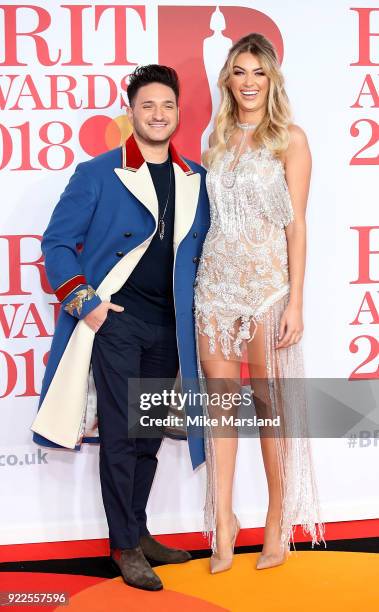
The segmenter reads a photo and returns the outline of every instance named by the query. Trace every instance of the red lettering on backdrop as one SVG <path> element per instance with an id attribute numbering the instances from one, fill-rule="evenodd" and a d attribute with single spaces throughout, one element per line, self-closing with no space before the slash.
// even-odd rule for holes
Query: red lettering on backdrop
<path id="1" fill-rule="evenodd" d="M 35 337 L 50 337 L 54 334 L 48 332 L 46 327 L 35 303 L 11 303 L 7 304 L 0 304 L 0 329 L 5 339 Z M 52 314 L 53 316 L 54 329 L 60 312 L 61 305 L 59 302 L 49 303 L 53 308 Z M 29 334 L 25 335 L 23 330 L 31 328 L 26 328 L 27 325 L 36 327 L 38 331 L 38 335 Z M 51 320 L 49 316 L 49 324 L 51 324 Z M 17 318 L 18 321 L 16 325 Z"/>
<path id="2" fill-rule="evenodd" d="M 13 357 L 7 352 L 0 350 L 0 364 L 2 355 L 5 362 L 5 367 L 1 364 L 0 372 L 2 373 L 1 382 L 6 381 L 6 387 L 4 391 L 0 396 L 2 398 L 9 396 L 15 388 L 18 378 L 18 374 L 17 361 L 13 358 L 16 357 L 22 358 L 23 362 L 23 371 L 25 374 L 25 388 L 23 392 L 15 395 L 15 397 L 24 397 L 39 396 L 35 388 L 35 366 L 34 362 L 35 358 L 34 349 L 30 349 L 23 353 L 14 355 Z"/>
<path id="3" fill-rule="evenodd" d="M 2 304 L 0 306 L 0 325 L 2 329 L 5 338 L 9 339 L 12 331 L 14 322 L 16 317 L 16 315 L 19 309 L 23 304 L 17 304 L 13 303 L 8 305 Z M 5 312 L 5 306 L 10 306 L 13 310 L 13 314 L 12 318 L 9 322 Z"/>
<path id="4" fill-rule="evenodd" d="M 375 13 L 378 18 L 379 8 L 356 7 L 350 9 L 358 14 L 358 61 L 350 64 L 352 66 L 379 66 L 379 62 L 372 61 L 372 53 L 374 45 L 377 50 L 379 50 L 379 31 L 371 31 L 371 17 Z M 350 134 L 355 138 L 360 136 L 360 126 L 364 128 L 363 134 L 367 134 L 367 126 L 370 131 L 368 138 L 364 144 L 351 158 L 350 165 L 379 165 L 379 155 L 373 156 L 368 155 L 362 156 L 362 153 L 370 150 L 379 140 L 379 123 L 374 119 L 365 117 L 357 120 L 350 126 Z M 373 103 L 371 108 L 379 108 L 379 96 L 374 84 L 372 76 L 367 74 L 355 103 L 350 108 L 362 108 L 360 102 L 361 96 L 371 96 Z M 363 91 L 367 85 L 368 91 Z"/>
<path id="5" fill-rule="evenodd" d="M 72 136 L 72 129 L 70 125 L 66 123 L 58 121 L 50 121 L 42 125 L 39 130 L 38 135 L 40 140 L 38 144 L 44 143 L 48 146 L 42 146 L 38 151 L 37 157 L 41 167 L 32 166 L 31 161 L 31 142 L 34 136 L 30 129 L 35 125 L 28 122 L 10 127 L 14 130 L 19 130 L 21 143 L 20 154 L 21 157 L 19 166 L 10 168 L 11 171 L 30 170 L 35 170 L 40 171 L 42 168 L 54 171 L 58 171 L 68 167 L 74 162 L 74 153 L 68 144 L 71 140 Z M 8 130 L 0 124 L 0 130 L 3 140 L 3 159 L 0 165 L 0 170 L 7 166 L 12 155 L 13 149 L 12 139 Z M 48 161 L 48 152 L 54 147 L 60 149 L 63 154 L 63 164 L 59 167 L 52 167 Z M 49 134 L 49 129 L 52 125 L 61 127 L 61 138 L 58 137 L 58 142 L 51 142 Z M 114 124 L 114 129 L 109 130 L 114 138 L 114 132 L 119 130 L 116 123 L 106 117 L 107 126 Z M 99 116 L 95 116 L 83 123 L 81 131 L 85 125 L 89 121 L 97 120 Z M 99 136 L 95 130 L 93 136 L 101 143 Z M 105 151 L 103 149 L 98 154 Z M 78 133 L 80 138 L 81 132 Z"/>
<path id="6" fill-rule="evenodd" d="M 211 117 L 211 99 L 203 61 L 203 40 L 212 35 L 210 21 L 216 5 L 204 7 L 199 6 L 158 6 L 159 44 L 159 62 L 175 66 L 183 83 L 181 103 L 183 123 L 175 138 L 177 146 L 191 158 L 200 161 L 200 148 L 201 136 Z M 82 94 L 76 99 L 73 91 L 77 86 L 77 80 L 71 75 L 45 75 L 50 79 L 50 101 L 43 100 L 39 84 L 33 81 L 32 75 L 26 75 L 20 86 L 13 74 L 3 76 L 9 79 L 8 87 L 0 92 L 0 107 L 4 110 L 17 85 L 18 91 L 10 109 L 21 110 L 24 99 L 33 101 L 34 109 L 59 109 L 58 94 L 65 94 L 70 109 L 111 107 L 117 99 L 117 85 L 109 75 L 82 75 L 82 79 L 87 79 L 87 105 L 83 106 Z M 61 9 L 68 11 L 70 30 L 67 47 L 70 58 L 61 65 L 84 66 L 92 65 L 86 58 L 83 35 L 83 23 L 86 12 L 92 10 L 95 31 L 100 29 L 103 16 L 112 11 L 114 18 L 113 59 L 103 65 L 134 66 L 127 58 L 126 22 L 129 9 L 136 11 L 140 18 L 142 25 L 146 30 L 146 11 L 144 6 L 94 5 L 61 5 Z M 0 65 L 26 65 L 18 59 L 18 47 L 24 36 L 31 37 L 34 43 L 36 59 L 40 64 L 47 66 L 55 65 L 61 57 L 59 52 L 58 60 L 54 59 L 42 34 L 51 25 L 51 17 L 45 9 L 31 5 L 10 6 L 1 4 L 5 18 L 5 61 Z M 283 51 L 283 43 L 279 30 L 274 22 L 261 12 L 242 7 L 221 7 L 226 23 L 225 36 L 235 41 L 248 31 L 258 30 L 270 38 L 276 47 L 281 60 Z M 10 130 L 20 130 L 22 141 L 21 151 L 23 159 L 11 170 L 60 170 L 68 167 L 74 159 L 69 144 L 72 134 L 64 123 L 60 123 L 65 130 L 63 140 L 59 143 L 48 143 L 57 146 L 62 145 L 64 156 L 63 164 L 60 168 L 51 167 L 47 162 L 47 147 L 38 152 L 38 143 L 34 150 L 37 154 L 41 167 L 37 166 L 31 158 L 30 140 L 39 143 L 37 134 L 31 133 L 29 122 L 18 126 L 11 126 Z M 0 169 L 5 168 L 12 159 L 13 145 L 11 131 L 1 124 L 0 129 L 3 142 L 3 151 Z M 31 32 L 18 32 L 16 18 L 22 16 L 22 11 L 33 11 L 37 13 L 38 26 Z M 118 145 L 119 132 L 115 121 L 115 129 L 104 124 L 104 150 Z M 98 79 L 105 79 L 110 98 L 101 105 L 96 101 L 95 92 L 100 89 Z M 126 90 L 126 76 L 122 76 L 119 88 Z M 196 27 L 188 37 L 188 23 L 196 23 Z M 84 147 L 85 152 L 92 155 L 104 152 L 97 148 L 95 153 Z M 58 77 L 66 78 L 65 87 L 59 86 Z M 49 122 L 40 128 L 39 137 L 45 131 Z M 126 103 L 120 94 L 120 109 Z M 31 53 L 30 63 L 35 59 Z M 79 133 L 79 142 L 84 141 Z M 48 142 L 46 135 L 42 140 Z"/>
<path id="7" fill-rule="evenodd" d="M 76 103 L 75 94 L 71 91 L 77 87 L 77 80 L 72 76 L 55 74 L 57 75 L 49 75 L 50 85 L 50 90 L 51 94 L 49 108 L 57 110 L 70 108 L 76 110 L 82 107 L 82 100 L 80 103 Z M 65 104 L 60 107 L 58 100 L 58 94 L 65 94 Z M 67 79 L 66 87 L 59 85 L 58 80 Z"/>
<path id="8" fill-rule="evenodd" d="M 9 96 L 10 93 L 13 88 L 13 81 L 19 77 L 19 75 L 14 75 L 10 74 L 12 75 L 4 75 L 8 80 L 9 78 L 9 82 L 6 94 L 6 97 L 4 93 L 1 84 L 0 87 L 0 110 L 4 110 L 7 104 Z"/>
<path id="9" fill-rule="evenodd" d="M 68 5 L 60 5 L 64 8 L 70 11 L 70 16 L 71 50 L 71 57 L 69 61 L 61 64 L 64 65 L 69 65 L 76 66 L 93 65 L 93 62 L 86 62 L 83 58 L 83 11 L 92 7 L 89 5 L 80 5 L 76 6 Z"/>
<path id="10" fill-rule="evenodd" d="M 362 284 L 377 283 L 379 282 L 379 278 L 374 279 L 370 278 L 370 257 L 374 255 L 379 255 L 379 250 L 372 250 L 370 246 L 370 235 L 372 230 L 379 230 L 379 226 L 355 226 L 350 228 L 357 231 L 358 231 L 359 240 L 358 249 L 358 279 L 351 281 L 351 284 Z M 377 268 L 379 271 L 379 262 Z"/>
<path id="11" fill-rule="evenodd" d="M 352 66 L 378 66 L 379 62 L 372 62 L 370 50 L 371 44 L 371 38 L 379 37 L 379 32 L 372 32 L 370 29 L 370 24 L 371 14 L 375 12 L 379 12 L 379 8 L 373 8 L 359 7 L 357 8 L 351 8 L 352 11 L 356 11 L 358 14 L 359 22 L 358 26 L 359 30 L 359 36 L 358 40 L 359 44 L 359 56 L 358 61 L 350 64 Z"/>
<path id="12" fill-rule="evenodd" d="M 49 28 L 51 21 L 50 13 L 44 8 L 34 5 L 21 5 L 16 6 L 8 5 L 0 5 L 0 9 L 4 11 L 4 22 L 6 26 L 4 29 L 4 38 L 5 58 L 3 62 L 0 62 L 0 66 L 4 65 L 17 66 L 24 66 L 28 64 L 18 61 L 17 46 L 18 39 L 25 37 L 29 37 L 34 40 L 38 62 L 42 65 L 47 66 L 51 66 L 55 65 L 59 62 L 61 55 L 61 50 L 58 51 L 57 59 L 54 60 L 50 58 L 48 44 L 40 34 Z M 35 29 L 29 32 L 19 32 L 17 29 L 17 14 L 21 9 L 28 9 L 36 13 L 38 19 L 38 23 Z"/>
<path id="13" fill-rule="evenodd" d="M 31 239 L 41 241 L 41 236 L 37 235 L 2 235 L 0 238 L 8 241 L 8 246 L 9 258 L 8 269 L 9 287 L 7 291 L 0 293 L 0 295 L 31 295 L 32 291 L 24 291 L 22 287 L 22 271 L 24 267 L 35 266 L 38 271 L 42 290 L 49 295 L 54 293 L 48 282 L 42 255 L 36 261 L 22 261 L 21 256 L 21 241 L 24 239 Z"/>
<path id="14" fill-rule="evenodd" d="M 30 397 L 39 395 L 36 389 L 35 370 L 36 352 L 33 347 L 21 353 L 13 355 L 5 351 L 0 350 L 0 370 L 1 398 L 14 394 L 17 382 L 20 378 L 22 386 L 21 392 L 15 394 L 15 397 Z M 30 337 L 37 338 L 53 336 L 48 331 L 35 303 L 24 304 L 20 303 L 0 304 L 0 327 L 4 338 L 8 339 L 12 338 L 25 339 Z M 23 286 L 23 280 L 22 270 L 24 266 L 35 266 L 39 273 L 41 287 L 45 293 L 52 294 L 53 292 L 48 283 L 42 256 L 34 261 L 23 261 L 21 257 L 21 242 L 23 238 L 36 240 L 40 243 L 41 237 L 34 235 L 25 235 L 21 236 L 0 236 L 7 241 L 9 256 L 9 289 L 0 295 L 31 295 L 32 291 L 27 291 Z M 56 302 L 52 302 L 54 323 L 54 328 L 62 305 Z M 42 355 L 42 362 L 46 367 L 49 352 Z M 5 309 L 12 309 L 9 317 L 6 313 Z M 26 307 L 24 314 L 21 307 Z M 22 314 L 22 318 L 16 316 Z M 16 325 L 16 317 L 19 319 Z M 41 357 L 37 356 L 40 362 Z M 13 329 L 17 326 L 17 330 Z"/>
<path id="15" fill-rule="evenodd" d="M 372 157 L 368 156 L 360 157 L 360 154 L 368 150 L 376 144 L 379 140 L 379 124 L 375 120 L 371 119 L 359 119 L 354 122 L 351 126 L 350 130 L 350 134 L 354 137 L 358 137 L 360 133 L 360 129 L 358 126 L 362 124 L 366 124 L 369 128 L 371 132 L 368 140 L 353 156 L 350 161 L 350 165 L 375 165 L 379 164 L 379 155 Z"/>
<path id="16" fill-rule="evenodd" d="M 24 358 L 25 364 L 25 389 L 23 393 L 16 394 L 15 398 L 16 397 L 24 397 L 39 396 L 35 388 L 35 378 L 34 355 L 34 350 L 30 349 L 24 353 L 15 355 L 16 357 L 20 357 Z"/>
<path id="17" fill-rule="evenodd" d="M 367 284 L 378 283 L 379 279 L 373 279 L 370 268 L 373 264 L 372 256 L 379 255 L 379 250 L 374 250 L 370 241 L 373 238 L 371 234 L 373 230 L 379 231 L 379 226 L 353 226 L 351 229 L 358 231 L 358 278 L 350 283 L 353 284 Z M 349 345 L 350 352 L 356 354 L 360 351 L 368 353 L 352 372 L 348 380 L 363 379 L 379 378 L 379 367 L 373 363 L 371 371 L 361 371 L 378 357 L 379 353 L 379 343 L 377 338 L 366 334 L 362 334 L 352 339 Z M 372 321 L 368 324 L 379 324 L 379 314 L 370 292 L 365 292 L 364 296 L 355 319 L 349 325 L 362 325 L 363 323 L 359 320 L 361 313 L 370 312 L 372 316 Z M 366 303 L 369 308 L 363 308 Z M 378 270 L 378 264 L 374 267 Z"/>
<path id="18" fill-rule="evenodd" d="M 21 326 L 19 333 L 13 337 L 18 338 L 25 338 L 29 337 L 23 333 L 25 326 L 30 325 L 36 325 L 39 333 L 36 337 L 48 337 L 48 333 L 42 321 L 41 317 L 38 312 L 36 305 L 33 303 L 31 303 L 27 311 Z M 32 320 L 28 320 L 29 317 Z"/>
<path id="19" fill-rule="evenodd" d="M 57 50 L 57 59 L 50 58 L 48 42 L 40 35 L 51 26 L 51 16 L 47 9 L 34 5 L 21 4 L 16 6 L 8 5 L 0 5 L 0 9 L 4 11 L 4 42 L 5 54 L 4 61 L 0 62 L 0 66 L 24 66 L 29 64 L 18 60 L 18 41 L 24 37 L 32 38 L 34 42 L 37 62 L 44 66 L 52 66 L 58 64 L 61 59 L 62 49 Z M 114 59 L 109 62 L 105 62 L 104 65 L 125 66 L 133 66 L 135 63 L 130 63 L 127 57 L 126 40 L 126 22 L 128 9 L 132 9 L 139 15 L 143 28 L 146 29 L 146 6 L 120 5 L 69 5 L 61 5 L 60 8 L 69 10 L 70 32 L 68 47 L 70 54 L 70 61 L 62 62 L 62 66 L 84 66 L 93 65 L 92 61 L 88 62 L 84 59 L 83 38 L 83 10 L 88 9 L 94 10 L 94 29 L 98 30 L 102 15 L 107 11 L 112 10 L 114 14 Z M 17 18 L 25 9 L 36 13 L 39 22 L 35 29 L 27 32 L 17 30 Z M 33 64 L 34 57 L 28 63 Z"/>
<path id="20" fill-rule="evenodd" d="M 38 154 L 38 160 L 43 167 L 53 170 L 60 170 L 70 166 L 74 160 L 74 154 L 71 148 L 65 145 L 72 137 L 72 130 L 69 125 L 59 122 L 48 122 L 41 127 L 40 134 L 41 140 L 49 145 L 42 148 Z M 62 166 L 58 168 L 51 167 L 48 162 L 48 151 L 53 147 L 58 147 L 64 152 L 64 160 Z M 59 124 L 63 129 L 62 141 L 58 143 L 51 143 L 48 134 L 49 125 Z"/>
<path id="21" fill-rule="evenodd" d="M 361 96 L 367 96 L 371 97 L 373 103 L 371 106 L 373 109 L 379 107 L 379 94 L 376 88 L 371 75 L 367 74 L 364 80 L 360 91 L 358 95 L 357 99 L 353 105 L 351 105 L 351 108 L 362 108 L 360 101 Z M 367 85 L 367 89 L 365 92 L 364 90 Z"/>
<path id="22" fill-rule="evenodd" d="M 37 89 L 34 83 L 33 79 L 31 75 L 26 75 L 21 88 L 17 99 L 14 105 L 9 110 L 23 110 L 24 108 L 23 104 L 19 105 L 20 99 L 24 97 L 32 98 L 34 103 L 34 110 L 47 110 L 50 106 L 44 106 Z"/>
<path id="23" fill-rule="evenodd" d="M 71 91 L 77 87 L 77 81 L 73 76 L 60 74 L 54 75 L 45 75 L 49 82 L 50 100 L 44 105 L 39 95 L 38 90 L 32 75 L 26 75 L 23 80 L 21 86 L 14 80 L 19 75 L 4 75 L 9 81 L 6 93 L 0 85 L 0 107 L 3 111 L 7 104 L 10 93 L 18 92 L 16 100 L 8 110 L 25 110 L 21 99 L 26 97 L 32 98 L 33 106 L 29 105 L 31 110 L 49 110 L 72 109 L 77 110 L 83 105 L 75 100 L 75 94 Z M 58 100 L 58 94 L 65 94 L 65 106 L 59 106 Z M 66 80 L 66 86 L 60 85 L 59 81 Z M 91 75 L 87 77 L 88 81 L 92 77 L 97 75 Z M 92 87 L 89 83 L 88 90 Z"/>
<path id="24" fill-rule="evenodd" d="M 146 29 L 146 11 L 145 6 L 132 6 L 106 5 L 102 6 L 98 5 L 95 8 L 95 27 L 97 30 L 100 18 L 104 12 L 110 9 L 114 9 L 114 28 L 115 56 L 113 62 L 105 62 L 104 65 L 132 66 L 137 64 L 129 62 L 126 55 L 126 12 L 128 8 L 132 9 L 138 13 L 142 22 L 143 28 Z"/>
<path id="25" fill-rule="evenodd" d="M 159 62 L 174 67 L 178 72 L 181 84 L 181 125 L 174 139 L 179 150 L 195 161 L 200 161 L 201 150 L 201 135 L 207 126 L 211 116 L 211 99 L 203 59 L 203 40 L 214 33 L 210 29 L 210 20 L 216 6 L 158 6 Z M 253 9 L 241 7 L 219 7 L 225 18 L 226 26 L 223 34 L 234 42 L 249 32 L 259 31 L 270 39 L 276 48 L 281 62 L 283 54 L 283 41 L 278 27 L 267 15 Z M 192 28 L 189 36 L 189 27 L 191 23 L 196 24 L 196 28 Z"/>
<path id="26" fill-rule="evenodd" d="M 88 83 L 88 105 L 83 108 L 88 109 L 93 108 L 100 109 L 104 109 L 112 106 L 115 102 L 118 96 L 118 90 L 116 85 L 114 81 L 109 77 L 105 75 L 87 75 Z M 95 82 L 98 80 L 105 80 L 108 85 L 109 96 L 107 101 L 101 107 L 96 101 L 96 91 L 100 91 L 104 95 L 105 87 L 105 83 L 100 84 Z"/>
<path id="27" fill-rule="evenodd" d="M 376 338 L 366 335 L 360 335 L 352 340 L 349 346 L 350 353 L 357 353 L 359 350 L 358 340 L 363 340 L 368 347 L 369 352 L 365 359 L 354 369 L 348 380 L 369 379 L 374 379 L 379 377 L 379 366 L 373 366 L 374 369 L 368 372 L 360 372 L 359 370 L 367 365 L 374 360 L 378 356 L 379 352 L 379 343 Z"/>
<path id="28" fill-rule="evenodd" d="M 372 321 L 369 322 L 369 324 L 379 324 L 379 314 L 374 302 L 373 298 L 370 292 L 366 292 L 364 296 L 356 317 L 349 325 L 357 325 L 361 324 L 359 318 L 361 313 L 370 313 L 372 316 Z M 367 304 L 367 308 L 363 307 Z"/>
<path id="29" fill-rule="evenodd" d="M 39 82 L 31 75 L 27 75 L 21 79 L 20 75 L 2 75 L 3 80 L 8 79 L 7 85 L 3 85 L 0 81 L 0 110 L 24 110 L 23 103 L 23 98 L 30 98 L 33 103 L 28 105 L 30 110 L 55 110 L 102 109 L 111 107 L 116 101 L 119 94 L 119 108 L 125 107 L 127 101 L 122 97 L 122 91 L 127 92 L 127 75 L 121 78 L 118 84 L 108 75 L 102 74 L 80 75 L 80 87 L 75 76 L 62 74 L 42 75 L 46 84 L 45 97 L 43 103 L 38 92 Z M 106 90 L 109 98 L 101 105 L 96 99 L 96 93 L 101 93 L 103 98 Z M 46 93 L 48 87 L 49 99 Z M 118 85 L 120 90 L 118 94 Z"/>
<path id="30" fill-rule="evenodd" d="M 4 393 L 0 397 L 3 398 L 9 395 L 14 389 L 16 385 L 17 381 L 17 366 L 14 360 L 11 355 L 4 351 L 0 349 L 0 364 L 1 362 L 1 355 L 4 358 L 6 367 L 1 366 L 0 370 L 2 373 L 1 379 L 6 381 L 6 387 Z"/>

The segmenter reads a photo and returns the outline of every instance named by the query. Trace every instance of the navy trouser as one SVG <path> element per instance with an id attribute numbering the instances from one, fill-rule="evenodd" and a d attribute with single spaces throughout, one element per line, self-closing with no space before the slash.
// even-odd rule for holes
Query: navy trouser
<path id="1" fill-rule="evenodd" d="M 133 548 L 139 545 L 139 536 L 149 533 L 146 524 L 146 507 L 157 465 L 157 455 L 163 437 L 150 438 L 129 438 L 128 433 L 128 378 L 175 378 L 179 368 L 175 325 L 163 326 L 147 323 L 130 314 L 126 310 L 121 313 L 109 310 L 106 320 L 95 335 L 92 356 L 93 373 L 97 394 L 98 421 L 100 444 L 100 478 L 103 501 L 109 528 L 110 548 Z"/>

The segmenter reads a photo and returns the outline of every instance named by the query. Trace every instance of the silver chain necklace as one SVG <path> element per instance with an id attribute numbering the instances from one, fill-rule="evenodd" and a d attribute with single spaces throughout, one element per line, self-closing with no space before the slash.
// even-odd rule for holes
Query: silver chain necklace
<path id="1" fill-rule="evenodd" d="M 163 240 L 164 236 L 165 228 L 165 224 L 164 219 L 171 192 L 171 185 L 172 177 L 171 160 L 169 157 L 169 186 L 168 193 L 163 213 L 159 220 L 158 225 L 159 236 L 160 240 Z"/>
<path id="2" fill-rule="evenodd" d="M 238 161 L 247 137 L 247 133 L 251 130 L 254 130 L 257 126 L 257 124 L 253 124 L 236 122 L 237 127 L 242 130 L 242 136 L 238 146 L 238 149 L 234 157 L 234 159 L 227 170 L 223 173 L 221 177 L 221 181 L 224 186 L 229 189 L 233 187 L 236 181 Z M 232 169 L 231 168 L 235 159 L 237 161 Z"/>

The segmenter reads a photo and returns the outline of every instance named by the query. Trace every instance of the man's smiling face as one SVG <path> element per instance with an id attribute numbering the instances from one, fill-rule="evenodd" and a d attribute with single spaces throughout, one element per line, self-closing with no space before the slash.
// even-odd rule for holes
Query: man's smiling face
<path id="1" fill-rule="evenodd" d="M 128 116 L 133 126 L 134 131 L 139 138 L 147 143 L 163 143 L 168 141 L 177 128 L 178 122 L 178 107 L 176 97 L 174 91 L 166 85 L 159 83 L 151 83 L 141 87 L 134 98 L 131 106 L 128 110 Z"/>

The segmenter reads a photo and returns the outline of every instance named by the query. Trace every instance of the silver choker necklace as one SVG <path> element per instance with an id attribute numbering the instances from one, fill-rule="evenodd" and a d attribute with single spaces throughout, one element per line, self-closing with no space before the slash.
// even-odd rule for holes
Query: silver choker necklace
<path id="1" fill-rule="evenodd" d="M 245 131 L 246 129 L 246 131 L 255 129 L 257 126 L 257 124 L 249 123 L 243 123 L 237 122 L 237 127 Z"/>

